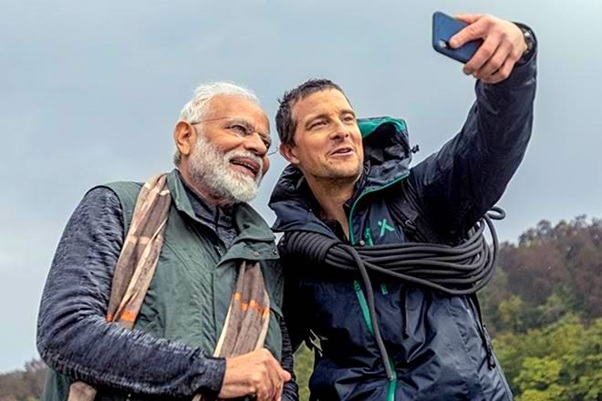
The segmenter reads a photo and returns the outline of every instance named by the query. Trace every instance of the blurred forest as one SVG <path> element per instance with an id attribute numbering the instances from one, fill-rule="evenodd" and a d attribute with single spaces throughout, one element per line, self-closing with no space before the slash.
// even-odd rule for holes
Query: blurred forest
<path id="1" fill-rule="evenodd" d="M 40 399 L 43 389 L 47 367 L 41 360 L 33 360 L 25 364 L 24 369 L 0 375 L 0 401 L 34 401 Z"/>
<path id="2" fill-rule="evenodd" d="M 554 226 L 545 220 L 523 233 L 517 243 L 503 243 L 500 250 L 496 275 L 488 287 L 479 294 L 487 327 L 494 340 L 495 349 L 517 401 L 602 401 L 602 220 L 595 219 L 588 221 L 585 216 L 580 216 L 569 222 L 562 221 Z M 25 363 L 25 369 L 0 375 L 0 401 L 33 401 L 39 399 L 42 391 L 46 367 L 40 360 Z M 307 385 L 313 364 L 313 353 L 303 346 L 295 355 L 295 369 L 301 390 L 301 400 L 308 400 Z"/>

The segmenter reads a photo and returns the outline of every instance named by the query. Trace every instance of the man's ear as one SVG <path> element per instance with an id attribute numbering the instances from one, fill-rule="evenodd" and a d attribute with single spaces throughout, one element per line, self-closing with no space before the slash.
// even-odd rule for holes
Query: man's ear
<path id="1" fill-rule="evenodd" d="M 174 138 L 176 146 L 180 152 L 182 156 L 189 156 L 194 148 L 194 144 L 196 141 L 196 132 L 188 122 L 183 121 L 179 121 L 176 125 L 174 132 Z"/>
<path id="2" fill-rule="evenodd" d="M 293 145 L 280 144 L 279 149 L 281 155 L 290 163 L 295 165 L 299 164 L 299 160 L 297 156 L 296 149 Z"/>

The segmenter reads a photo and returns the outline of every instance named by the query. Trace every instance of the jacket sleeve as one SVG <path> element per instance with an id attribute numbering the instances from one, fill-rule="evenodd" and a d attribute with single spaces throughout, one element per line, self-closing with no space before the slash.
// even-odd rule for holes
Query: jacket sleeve
<path id="1" fill-rule="evenodd" d="M 138 393 L 179 397 L 190 397 L 199 391 L 209 395 L 216 395 L 221 387 L 225 370 L 225 359 L 208 357 L 200 348 L 189 347 L 185 344 L 157 338 L 136 330 L 129 331 L 117 324 L 107 322 L 105 317 L 108 305 L 113 272 L 124 240 L 122 213 L 118 197 L 108 188 L 98 188 L 89 192 L 78 206 L 68 222 L 57 249 L 42 296 L 37 328 L 37 344 L 41 357 L 51 368 L 73 380 L 81 380 L 96 386 L 108 387 Z"/>
<path id="2" fill-rule="evenodd" d="M 415 188 L 423 212 L 440 233 L 449 238 L 457 238 L 463 235 L 498 201 L 523 158 L 531 135 L 533 120 L 533 107 L 536 85 L 536 48 L 522 65 L 517 64 L 509 77 L 498 84 L 485 84 L 480 81 L 476 82 L 476 101 L 470 110 L 466 121 L 460 132 L 442 147 L 442 149 L 414 167 L 410 176 L 411 185 Z"/>

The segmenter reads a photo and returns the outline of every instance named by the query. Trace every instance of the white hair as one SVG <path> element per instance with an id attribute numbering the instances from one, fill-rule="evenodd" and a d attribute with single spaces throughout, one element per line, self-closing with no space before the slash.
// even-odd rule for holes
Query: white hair
<path id="1" fill-rule="evenodd" d="M 190 123 L 196 123 L 202 120 L 207 111 L 209 103 L 213 97 L 221 95 L 233 95 L 240 96 L 258 105 L 259 105 L 259 99 L 252 91 L 248 89 L 230 82 L 220 81 L 222 82 L 213 82 L 199 85 L 194 91 L 194 94 L 191 100 L 185 104 L 180 113 L 179 117 L 179 121 L 184 121 Z M 174 165 L 179 166 L 181 159 L 181 155 L 177 146 L 173 157 Z"/>

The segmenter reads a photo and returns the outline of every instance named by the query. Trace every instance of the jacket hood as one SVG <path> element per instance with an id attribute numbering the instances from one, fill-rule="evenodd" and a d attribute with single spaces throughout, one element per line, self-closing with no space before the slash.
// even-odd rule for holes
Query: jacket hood
<path id="1" fill-rule="evenodd" d="M 363 140 L 364 154 L 363 174 L 357 182 L 352 202 L 364 193 L 371 192 L 384 187 L 408 174 L 412 151 L 410 150 L 409 139 L 405 120 L 388 117 L 377 117 L 357 120 Z M 333 237 L 332 231 L 324 223 L 320 221 L 312 211 L 318 205 L 302 173 L 296 166 L 289 164 L 282 173 L 275 186 L 270 199 L 269 206 L 275 213 L 277 218 L 272 229 L 276 231 L 288 231 L 294 229 L 320 232 Z"/>

